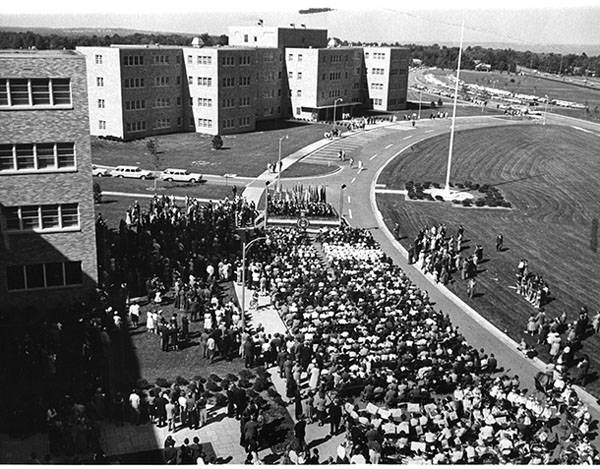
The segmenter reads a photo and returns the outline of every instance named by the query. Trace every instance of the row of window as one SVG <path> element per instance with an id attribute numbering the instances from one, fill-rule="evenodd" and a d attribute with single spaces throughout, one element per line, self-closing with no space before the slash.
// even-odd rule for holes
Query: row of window
<path id="1" fill-rule="evenodd" d="M 204 56 L 197 56 L 197 64 L 212 64 L 212 57 L 210 56 L 206 56 L 202 55 Z M 192 55 L 188 55 L 187 60 L 188 64 L 193 64 L 193 57 Z"/>
<path id="2" fill-rule="evenodd" d="M 234 87 L 236 86 L 236 82 L 235 77 L 224 77 L 222 82 L 222 86 L 225 87 Z M 238 86 L 242 87 L 249 86 L 250 84 L 250 76 L 241 76 L 238 80 Z"/>
<path id="3" fill-rule="evenodd" d="M 271 98 L 275 97 L 275 90 L 273 89 L 268 90 L 268 89 L 263 91 L 263 98 Z M 278 89 L 277 92 L 277 96 L 281 96 L 281 89 Z"/>
<path id="4" fill-rule="evenodd" d="M 372 99 L 373 105 L 383 105 L 383 99 L 381 98 L 374 98 Z"/>
<path id="5" fill-rule="evenodd" d="M 384 53 L 374 52 L 373 55 L 373 59 L 385 59 L 386 54 Z M 369 52 L 365 52 L 365 58 L 368 59 L 369 57 Z"/>
<path id="6" fill-rule="evenodd" d="M 54 262 L 50 263 L 8 266 L 6 271 L 7 281 L 7 289 L 10 291 L 27 290 L 82 285 L 82 274 L 81 261 L 68 261 L 66 262 Z"/>
<path id="7" fill-rule="evenodd" d="M 294 55 L 293 53 L 289 53 L 288 56 L 288 60 L 290 61 L 294 61 Z M 297 57 L 297 61 L 299 62 L 303 60 L 303 56 L 302 54 L 298 54 Z"/>
<path id="8" fill-rule="evenodd" d="M 167 76 L 156 76 L 154 80 L 154 84 L 156 87 L 160 87 L 169 86 L 169 77 Z"/>
<path id="9" fill-rule="evenodd" d="M 372 68 L 372 69 L 371 73 L 377 75 L 384 75 L 385 71 L 383 68 Z"/>
<path id="10" fill-rule="evenodd" d="M 209 87 L 212 86 L 212 78 L 210 77 L 197 77 L 197 82 L 198 86 L 205 86 Z M 191 77 L 188 77 L 189 84 L 193 84 L 193 77 L 189 76 Z"/>
<path id="11" fill-rule="evenodd" d="M 222 65 L 227 66 L 231 66 L 235 65 L 235 57 L 231 56 L 227 56 L 222 58 Z"/>
<path id="12" fill-rule="evenodd" d="M 153 107 L 160 108 L 165 107 L 169 107 L 171 103 L 170 98 L 168 97 L 160 98 L 160 97 L 155 99 L 155 106 Z M 180 97 L 177 98 L 180 100 Z"/>
<path id="13" fill-rule="evenodd" d="M 161 118 L 156 120 L 155 124 L 154 129 L 163 129 L 171 127 L 171 123 L 170 118 Z"/>
<path id="14" fill-rule="evenodd" d="M 382 83 L 371 83 L 371 84 L 370 88 L 373 90 L 383 90 L 384 88 L 384 84 Z"/>
<path id="15" fill-rule="evenodd" d="M 144 56 L 138 55 L 129 55 L 123 57 L 123 64 L 126 66 L 135 66 L 144 65 Z"/>
<path id="16" fill-rule="evenodd" d="M 145 86 L 144 83 L 144 78 L 127 78 L 125 79 L 124 80 L 124 88 L 141 88 Z"/>
<path id="17" fill-rule="evenodd" d="M 27 206 L 5 207 L 3 211 L 5 216 L 7 232 L 20 232 L 31 231 L 36 232 L 78 229 L 79 227 L 79 210 L 77 202 L 67 204 L 33 205 Z"/>
<path id="18" fill-rule="evenodd" d="M 33 143 L 29 144 L 0 144 L 0 171 L 19 171 L 24 170 L 29 171 L 71 168 L 75 168 L 75 148 L 74 143 Z"/>
<path id="19" fill-rule="evenodd" d="M 212 119 L 208 119 L 198 118 L 198 125 L 199 127 L 203 127 L 212 128 Z"/>
<path id="20" fill-rule="evenodd" d="M 199 107 L 212 107 L 212 99 L 208 98 L 197 98 L 197 102 Z"/>
<path id="21" fill-rule="evenodd" d="M 132 100 L 130 101 L 125 101 L 125 109 L 128 110 L 134 110 L 145 109 L 146 107 L 146 101 L 144 100 Z"/>
<path id="22" fill-rule="evenodd" d="M 71 87 L 69 78 L 26 78 L 10 79 L 0 78 L 0 106 L 71 106 Z"/>
<path id="23" fill-rule="evenodd" d="M 146 122 L 144 121 L 137 121 L 133 122 L 130 122 L 126 123 L 126 131 L 129 132 L 134 132 L 145 131 L 146 129 Z"/>
<path id="24" fill-rule="evenodd" d="M 167 55 L 154 55 L 153 58 L 153 63 L 156 65 L 169 64 L 169 56 Z"/>

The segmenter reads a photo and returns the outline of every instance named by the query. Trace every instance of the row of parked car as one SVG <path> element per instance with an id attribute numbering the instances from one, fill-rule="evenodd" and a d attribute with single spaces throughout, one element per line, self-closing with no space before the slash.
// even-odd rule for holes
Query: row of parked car
<path id="1" fill-rule="evenodd" d="M 127 165 L 118 166 L 113 169 L 103 168 L 93 165 L 92 168 L 92 175 L 98 177 L 103 177 L 132 178 L 145 180 L 155 178 L 151 171 L 142 169 L 137 166 L 125 166 Z M 191 173 L 186 169 L 167 168 L 159 174 L 158 179 L 164 180 L 170 182 L 179 182 L 198 183 L 202 181 L 202 175 L 197 173 Z"/>

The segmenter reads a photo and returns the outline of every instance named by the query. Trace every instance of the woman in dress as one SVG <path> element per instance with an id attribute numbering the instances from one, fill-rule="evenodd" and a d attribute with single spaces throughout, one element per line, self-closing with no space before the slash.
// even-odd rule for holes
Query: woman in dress
<path id="1" fill-rule="evenodd" d="M 151 309 L 146 314 L 146 331 L 149 332 L 154 332 L 154 313 Z"/>

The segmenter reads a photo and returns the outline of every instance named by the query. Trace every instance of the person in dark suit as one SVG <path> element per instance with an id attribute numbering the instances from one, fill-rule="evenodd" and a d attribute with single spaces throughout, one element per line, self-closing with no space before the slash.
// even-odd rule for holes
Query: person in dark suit
<path id="1" fill-rule="evenodd" d="M 330 434 L 333 436 L 339 432 L 342 415 L 342 408 L 339 399 L 336 398 L 330 405 L 329 408 L 330 430 Z"/>
<path id="2" fill-rule="evenodd" d="M 158 395 L 155 400 L 155 409 L 156 415 L 158 422 L 158 427 L 164 427 L 166 424 L 166 407 L 167 401 L 162 395 Z"/>
<path id="3" fill-rule="evenodd" d="M 161 350 L 165 352 L 168 352 L 169 348 L 169 330 L 165 323 L 161 323 L 160 328 L 161 346 Z"/>
<path id="4" fill-rule="evenodd" d="M 192 461 L 193 464 L 196 464 L 197 459 L 200 455 L 202 451 L 199 438 L 196 436 L 194 437 L 193 438 L 193 442 L 190 446 L 189 448 L 191 453 Z"/>
<path id="5" fill-rule="evenodd" d="M 164 443 L 164 448 L 163 455 L 165 464 L 173 465 L 177 464 L 177 459 L 178 453 L 175 447 L 175 441 L 170 434 L 166 439 Z"/>

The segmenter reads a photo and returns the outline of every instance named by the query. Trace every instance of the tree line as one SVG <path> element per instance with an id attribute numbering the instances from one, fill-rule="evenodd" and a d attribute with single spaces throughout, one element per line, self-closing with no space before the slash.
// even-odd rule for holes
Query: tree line
<path id="1" fill-rule="evenodd" d="M 518 66 L 528 67 L 544 72 L 574 75 L 584 75 L 590 72 L 595 72 L 596 76 L 600 76 L 600 56 L 588 57 L 585 53 L 577 54 L 538 53 L 530 51 L 519 51 L 512 49 L 497 49 L 478 46 L 469 46 L 463 49 L 462 68 L 473 70 L 478 62 L 490 64 L 494 70 L 512 72 L 516 72 Z M 0 31 L 0 49 L 73 49 L 77 46 L 108 46 L 112 44 L 141 44 L 188 45 L 194 35 L 188 34 L 157 34 L 137 33 L 125 35 L 114 34 L 101 36 L 80 34 L 76 35 L 42 34 L 29 31 L 24 32 Z M 422 60 L 423 65 L 444 68 L 454 68 L 457 62 L 458 48 L 435 44 L 431 45 L 403 44 L 397 42 L 380 44 L 384 46 L 405 47 L 409 49 L 411 58 Z M 228 45 L 228 35 L 212 36 L 207 33 L 198 34 L 206 46 Z M 380 45 L 377 43 L 349 42 L 344 40 L 338 40 L 342 46 L 367 46 Z"/>
<path id="2" fill-rule="evenodd" d="M 102 36 L 81 34 L 75 35 L 41 34 L 29 31 L 24 32 L 0 31 L 0 49 L 28 49 L 32 48 L 39 49 L 74 49 L 78 46 L 108 46 L 112 44 L 154 44 L 158 43 L 164 45 L 189 45 L 194 35 L 172 34 L 154 34 L 138 33 L 123 35 L 115 34 Z M 219 45 L 228 45 L 228 35 L 212 36 L 207 33 L 197 35 L 207 46 Z"/>

